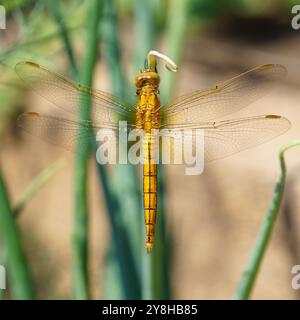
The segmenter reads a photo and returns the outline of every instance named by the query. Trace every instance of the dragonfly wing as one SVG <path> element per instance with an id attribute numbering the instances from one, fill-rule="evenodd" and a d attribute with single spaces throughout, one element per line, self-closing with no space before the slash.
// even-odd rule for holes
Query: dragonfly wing
<path id="1" fill-rule="evenodd" d="M 206 162 L 215 160 L 229 156 L 241 151 L 258 145 L 266 142 L 285 132 L 290 128 L 290 124 L 289 120 L 283 117 L 274 115 L 267 115 L 265 116 L 260 116 L 240 119 L 223 121 L 194 124 L 182 126 L 176 129 L 172 125 L 170 132 L 174 131 L 174 136 L 182 139 L 183 135 L 190 138 L 192 135 L 194 140 L 196 134 L 201 134 L 201 132 L 196 130 L 182 130 L 183 129 L 202 129 L 204 134 L 204 159 Z M 196 147 L 192 139 L 186 139 L 190 141 L 184 144 L 184 148 L 191 147 L 195 155 Z M 181 129 L 181 134 L 175 134 L 180 132 Z"/>
<path id="2" fill-rule="evenodd" d="M 27 112 L 20 115 L 17 121 L 19 126 L 29 133 L 53 144 L 61 146 L 75 153 L 79 153 L 85 150 L 78 150 L 77 145 L 80 141 L 82 146 L 85 145 L 89 145 L 94 139 L 95 143 L 97 139 L 97 132 L 100 128 L 95 126 L 93 126 L 91 121 L 83 121 L 79 122 L 61 118 L 41 115 L 34 112 Z M 118 132 L 117 128 L 110 127 L 101 127 L 105 132 L 102 131 L 108 138 L 111 143 L 117 142 Z"/>
<path id="3" fill-rule="evenodd" d="M 128 104 L 121 102 L 115 97 L 103 91 L 96 90 L 74 82 L 35 63 L 26 61 L 18 63 L 15 68 L 18 75 L 28 86 L 40 95 L 57 106 L 78 116 L 79 112 L 78 108 L 86 101 L 91 100 L 92 106 L 91 115 L 93 120 L 98 123 L 104 122 L 113 125 L 117 123 L 119 119 L 129 119 L 132 115 L 132 113 L 136 110 Z"/>
<path id="4" fill-rule="evenodd" d="M 274 64 L 270 64 L 257 67 L 211 88 L 207 90 L 201 90 L 179 97 L 169 104 L 162 107 L 162 125 L 175 125 L 179 123 L 195 123 L 195 122 L 212 120 L 238 111 L 264 95 L 286 74 L 286 69 L 282 65 Z"/>

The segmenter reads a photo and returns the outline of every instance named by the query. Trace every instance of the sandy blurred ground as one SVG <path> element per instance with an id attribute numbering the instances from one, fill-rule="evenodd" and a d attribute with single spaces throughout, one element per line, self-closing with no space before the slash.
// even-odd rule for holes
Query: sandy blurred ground
<path id="1" fill-rule="evenodd" d="M 265 212 L 270 204 L 271 197 L 278 171 L 278 150 L 285 143 L 300 136 L 300 89 L 299 33 L 276 41 L 252 43 L 243 38 L 231 39 L 203 33 L 193 35 L 186 45 L 183 60 L 181 64 L 176 91 L 178 95 L 210 86 L 263 63 L 282 63 L 289 69 L 289 76 L 279 89 L 244 110 L 225 118 L 234 118 L 265 114 L 280 114 L 290 119 L 293 126 L 289 132 L 268 143 L 207 165 L 202 176 L 185 176 L 183 168 L 172 166 L 167 167 L 167 190 L 168 218 L 175 237 L 172 279 L 175 299 L 230 299 L 233 295 L 249 255 Z M 26 248 L 41 298 L 67 298 L 71 291 L 71 249 L 73 178 L 73 154 L 41 141 L 24 133 L 19 134 L 7 134 L 3 143 L 2 164 L 13 202 L 16 203 L 20 194 L 35 175 L 58 158 L 65 158 L 67 163 L 37 194 L 22 214 L 20 220 Z M 299 215 L 300 173 L 299 148 L 287 152 L 288 182 L 284 205 L 254 290 L 253 299 L 299 299 L 300 292 L 291 288 L 291 269 L 294 264 L 300 264 L 300 219 Z M 103 264 L 110 234 L 106 213 L 94 166 L 91 165 L 89 186 L 91 215 L 91 258 L 90 265 L 94 298 L 102 298 Z M 59 112 L 42 99 L 34 95 L 29 95 L 30 110 Z M 99 88 L 106 89 L 99 79 Z M 287 217 L 292 220 L 292 226 L 289 226 Z"/>
<path id="2" fill-rule="evenodd" d="M 188 44 L 178 86 L 179 93 L 183 93 L 202 85 L 206 87 L 258 65 L 269 63 L 281 63 L 288 68 L 290 74 L 280 88 L 240 112 L 230 116 L 230 118 L 267 114 L 278 114 L 286 117 L 292 121 L 292 129 L 287 133 L 268 143 L 207 165 L 203 174 L 199 177 L 189 177 L 175 167 L 169 168 L 168 191 L 169 214 L 170 220 L 174 219 L 177 234 L 175 248 L 174 274 L 174 289 L 177 298 L 204 299 L 214 299 L 231 298 L 237 286 L 256 237 L 260 224 L 269 205 L 278 171 L 278 150 L 285 143 L 300 136 L 299 84 L 300 64 L 297 60 L 300 46 L 295 36 L 270 44 L 263 43 L 259 44 L 248 43 L 242 39 L 234 41 L 226 39 L 209 39 L 195 37 Z M 295 149 L 286 154 L 288 170 L 287 191 L 284 205 L 260 273 L 253 295 L 254 299 L 295 299 L 300 297 L 300 293 L 291 288 L 291 267 L 299 262 L 300 231 L 299 203 L 299 150 Z M 287 215 L 292 217 L 292 228 L 288 224 Z"/>

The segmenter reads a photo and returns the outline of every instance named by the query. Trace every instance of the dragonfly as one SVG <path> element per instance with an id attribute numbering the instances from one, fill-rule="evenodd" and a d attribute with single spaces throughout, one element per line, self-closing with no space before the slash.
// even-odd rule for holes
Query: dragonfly
<path id="1" fill-rule="evenodd" d="M 36 63 L 28 61 L 18 63 L 15 68 L 17 74 L 28 86 L 50 102 L 73 115 L 77 115 L 82 101 L 90 101 L 91 120 L 74 120 L 53 116 L 44 115 L 34 112 L 25 112 L 19 116 L 18 123 L 24 130 L 47 141 L 77 152 L 76 148 L 78 141 L 87 142 L 95 138 L 95 130 L 106 128 L 118 134 L 119 119 L 125 119 L 128 123 L 128 130 L 139 129 L 145 132 L 143 140 L 144 161 L 142 166 L 143 184 L 143 206 L 146 234 L 146 249 L 149 254 L 153 248 L 157 209 L 158 187 L 157 183 L 158 165 L 153 159 L 154 149 L 151 129 L 159 129 L 179 130 L 186 129 L 204 129 L 204 161 L 207 162 L 225 157 L 266 142 L 287 131 L 290 127 L 290 120 L 278 115 L 263 115 L 244 118 L 217 121 L 218 118 L 237 112 L 268 93 L 274 86 L 286 73 L 285 67 L 278 64 L 267 64 L 256 67 L 208 89 L 195 91 L 179 97 L 164 105 L 160 105 L 159 92 L 159 85 L 160 79 L 157 69 L 158 59 L 164 60 L 166 68 L 173 72 L 177 72 L 177 66 L 170 58 L 157 51 L 151 50 L 147 56 L 144 69 L 140 70 L 134 81 L 136 88 L 137 102 L 135 106 L 120 99 L 109 93 L 88 87 L 73 81 Z"/>

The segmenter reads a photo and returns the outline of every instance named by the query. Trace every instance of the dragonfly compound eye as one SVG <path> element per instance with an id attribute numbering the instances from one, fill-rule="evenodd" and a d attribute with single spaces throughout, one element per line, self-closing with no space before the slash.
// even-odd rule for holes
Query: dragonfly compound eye
<path id="1" fill-rule="evenodd" d="M 158 87 L 160 80 L 159 76 L 156 72 L 150 71 L 145 71 L 147 72 L 142 72 L 136 76 L 134 82 L 137 88 L 141 88 L 143 86 L 147 85 L 151 85 L 157 87 Z"/>

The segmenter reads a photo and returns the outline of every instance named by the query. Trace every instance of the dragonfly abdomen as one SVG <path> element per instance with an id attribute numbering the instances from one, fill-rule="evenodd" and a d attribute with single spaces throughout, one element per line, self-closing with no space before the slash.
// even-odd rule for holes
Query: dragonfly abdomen
<path id="1" fill-rule="evenodd" d="M 155 161 L 156 156 L 155 143 L 154 138 L 150 133 L 146 133 L 144 138 L 143 145 L 144 158 L 143 175 L 143 187 L 144 207 L 144 211 L 146 230 L 146 248 L 148 253 L 152 251 L 153 245 L 156 218 L 157 206 L 157 165 Z"/>

